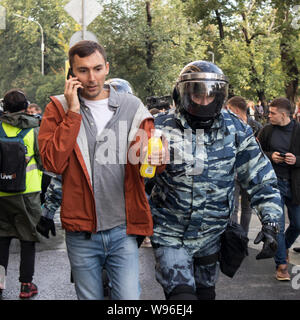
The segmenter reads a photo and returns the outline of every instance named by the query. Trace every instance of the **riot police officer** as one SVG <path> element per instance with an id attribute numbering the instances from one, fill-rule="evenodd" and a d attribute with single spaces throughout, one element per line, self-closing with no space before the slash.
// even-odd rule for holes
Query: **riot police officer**
<path id="1" fill-rule="evenodd" d="M 185 66 L 181 72 L 174 88 L 173 98 L 177 108 L 155 118 L 155 127 L 162 130 L 169 143 L 170 161 L 163 172 L 155 177 L 155 185 L 151 193 L 150 202 L 154 224 L 154 232 L 152 240 L 156 262 L 156 278 L 163 288 L 167 299 L 176 300 L 215 299 L 215 287 L 219 271 L 219 254 L 221 243 L 221 236 L 227 225 L 234 206 L 234 180 L 236 175 L 251 197 L 251 204 L 257 212 L 262 224 L 262 229 L 255 242 L 264 241 L 263 250 L 257 255 L 257 259 L 269 258 L 274 256 L 276 249 L 276 236 L 278 219 L 282 213 L 280 205 L 280 195 L 276 185 L 276 177 L 270 163 L 261 151 L 252 133 L 252 129 L 240 120 L 235 114 L 222 108 L 227 98 L 228 80 L 220 68 L 212 63 L 204 61 L 195 61 Z"/>

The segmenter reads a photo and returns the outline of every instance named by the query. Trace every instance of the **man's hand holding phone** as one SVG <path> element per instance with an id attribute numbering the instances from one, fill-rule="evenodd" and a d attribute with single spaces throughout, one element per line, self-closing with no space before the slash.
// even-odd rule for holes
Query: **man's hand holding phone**
<path id="1" fill-rule="evenodd" d="M 276 163 L 282 163 L 284 162 L 289 165 L 294 165 L 296 161 L 296 157 L 291 153 L 285 153 L 277 152 L 273 152 L 272 156 L 272 160 Z"/>
<path id="2" fill-rule="evenodd" d="M 290 153 L 286 153 L 285 156 L 285 161 L 284 159 L 285 163 L 287 163 L 289 165 L 294 165 L 296 162 L 296 156 L 294 154 Z"/>
<path id="3" fill-rule="evenodd" d="M 80 113 L 80 104 L 78 96 L 78 89 L 83 88 L 82 83 L 77 79 L 79 78 L 70 76 L 69 79 L 66 80 L 65 85 L 64 95 L 65 97 L 70 111 Z"/>
<path id="4" fill-rule="evenodd" d="M 272 158 L 273 162 L 277 164 L 278 163 L 283 163 L 285 160 L 285 155 L 284 153 L 276 152 L 278 151 L 274 152 L 273 151 Z"/>

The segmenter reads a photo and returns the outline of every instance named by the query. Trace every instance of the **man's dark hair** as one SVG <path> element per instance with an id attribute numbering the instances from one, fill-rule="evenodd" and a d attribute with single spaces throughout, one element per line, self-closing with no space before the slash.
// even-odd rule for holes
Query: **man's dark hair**
<path id="1" fill-rule="evenodd" d="M 292 106 L 290 100 L 286 98 L 282 97 L 278 98 L 277 98 L 272 101 L 269 106 L 271 107 L 275 107 L 283 111 L 285 111 L 286 114 L 290 115 L 292 111 Z"/>
<path id="2" fill-rule="evenodd" d="M 28 107 L 28 101 L 25 95 L 21 90 L 17 89 L 12 89 L 5 93 L 3 100 L 3 110 L 6 112 L 14 113 L 19 111 L 24 110 Z"/>
<path id="3" fill-rule="evenodd" d="M 74 56 L 77 55 L 81 58 L 89 56 L 95 52 L 95 51 L 99 51 L 100 53 L 103 57 L 105 61 L 106 64 L 107 60 L 107 56 L 105 50 L 101 45 L 94 41 L 87 40 L 83 40 L 78 42 L 70 48 L 69 53 L 69 62 L 71 69 L 73 64 L 74 58 Z"/>
<path id="4" fill-rule="evenodd" d="M 235 107 L 236 107 L 245 112 L 247 112 L 247 103 L 245 99 L 243 97 L 239 96 L 235 96 L 231 98 L 227 101 L 227 104 L 232 106 Z"/>

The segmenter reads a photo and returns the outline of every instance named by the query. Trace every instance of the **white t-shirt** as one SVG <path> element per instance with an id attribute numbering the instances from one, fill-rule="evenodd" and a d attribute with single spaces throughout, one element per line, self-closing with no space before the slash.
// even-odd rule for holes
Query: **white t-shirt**
<path id="1" fill-rule="evenodd" d="M 99 136 L 105 127 L 112 117 L 114 113 L 114 112 L 109 109 L 108 106 L 108 97 L 107 99 L 97 100 L 88 100 L 84 98 L 82 98 L 86 106 L 89 107 L 96 124 L 97 128 L 97 135 Z"/>

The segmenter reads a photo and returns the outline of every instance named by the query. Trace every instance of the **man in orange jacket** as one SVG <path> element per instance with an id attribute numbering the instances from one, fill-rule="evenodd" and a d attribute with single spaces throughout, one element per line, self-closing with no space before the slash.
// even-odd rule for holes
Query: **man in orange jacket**
<path id="1" fill-rule="evenodd" d="M 112 86 L 104 86 L 105 78 L 109 71 L 109 66 L 104 48 L 94 41 L 80 41 L 69 50 L 70 78 L 66 81 L 64 95 L 51 97 L 51 102 L 47 105 L 40 128 L 39 141 L 41 156 L 46 170 L 62 175 L 63 187 L 63 196 L 61 210 L 62 227 L 66 230 L 66 243 L 77 295 L 78 299 L 103 299 L 102 268 L 105 267 L 112 285 L 111 295 L 112 299 L 138 299 L 140 294 L 139 283 L 139 270 L 137 236 L 150 236 L 153 231 L 152 217 L 145 193 L 144 182 L 139 172 L 140 162 L 140 150 L 151 135 L 151 131 L 154 127 L 153 118 L 139 99 L 130 94 L 116 92 Z M 163 160 L 160 152 L 150 159 L 153 164 L 161 165 Z M 163 170 L 162 166 L 158 171 Z"/>

